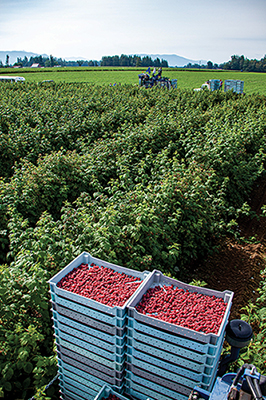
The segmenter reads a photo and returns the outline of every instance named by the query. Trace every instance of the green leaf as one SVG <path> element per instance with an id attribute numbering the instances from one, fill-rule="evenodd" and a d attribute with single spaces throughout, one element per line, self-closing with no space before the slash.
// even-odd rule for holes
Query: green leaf
<path id="1" fill-rule="evenodd" d="M 10 382 L 5 382 L 3 386 L 5 388 L 3 389 L 10 392 L 12 390 L 12 386 Z"/>
<path id="2" fill-rule="evenodd" d="M 8 368 L 8 370 L 3 374 L 3 378 L 7 381 L 9 381 L 12 377 L 14 373 L 13 369 L 12 368 Z"/>
<path id="3" fill-rule="evenodd" d="M 31 380 L 29 377 L 27 378 L 23 381 L 23 388 L 26 389 L 30 386 L 31 382 Z"/>
<path id="4" fill-rule="evenodd" d="M 24 366 L 23 368 L 26 373 L 29 374 L 32 372 L 33 368 L 33 364 L 29 362 L 27 362 Z"/>

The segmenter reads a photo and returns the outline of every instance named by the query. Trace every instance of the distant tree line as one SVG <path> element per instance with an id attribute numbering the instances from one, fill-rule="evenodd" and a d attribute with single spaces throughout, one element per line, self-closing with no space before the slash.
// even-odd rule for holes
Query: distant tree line
<path id="1" fill-rule="evenodd" d="M 38 56 L 27 58 L 26 55 L 23 59 L 18 57 L 16 63 L 12 66 L 31 67 L 33 64 L 37 64 L 41 67 L 68 66 L 90 66 L 95 67 L 99 66 L 144 67 L 162 67 L 167 68 L 169 63 L 165 60 L 157 58 L 153 60 L 150 56 L 141 57 L 137 55 L 129 56 L 123 54 L 120 56 L 117 55 L 113 56 L 104 56 L 100 61 L 94 60 L 86 60 L 66 61 L 65 59 L 53 57 L 51 54 L 49 57 Z M 195 63 L 196 64 L 189 63 L 183 68 L 194 69 L 213 69 L 236 70 L 252 72 L 266 72 L 266 55 L 260 60 L 253 59 L 249 60 L 243 56 L 233 55 L 230 61 L 220 64 L 214 64 L 209 60 L 207 64 Z M 11 66 L 9 63 L 9 56 L 7 53 L 5 65 L 0 60 L 0 68 Z"/>
<path id="2" fill-rule="evenodd" d="M 162 67 L 167 68 L 169 63 L 165 60 L 157 58 L 153 61 L 151 57 L 145 55 L 142 59 L 141 57 L 136 55 L 132 56 L 128 56 L 123 54 L 120 56 L 117 55 L 113 56 L 105 56 L 101 58 L 100 65 L 103 66 L 115 66 L 136 67 Z"/>
<path id="3" fill-rule="evenodd" d="M 29 58 L 25 56 L 24 58 L 17 57 L 17 62 L 12 66 L 26 67 L 30 67 L 34 64 L 38 64 L 40 67 L 69 66 L 115 66 L 138 67 L 162 67 L 167 68 L 169 63 L 165 60 L 157 58 L 154 60 L 148 56 L 141 57 L 136 55 L 132 56 L 128 56 L 123 54 L 120 56 L 117 55 L 113 56 L 106 56 L 102 57 L 101 61 L 92 60 L 86 61 L 88 60 L 67 61 L 61 58 L 57 58 L 50 55 L 50 57 L 37 56 Z M 9 63 L 9 57 L 7 54 L 5 67 L 11 66 Z M 4 67 L 3 63 L 0 60 L 0 67 Z"/>
<path id="4" fill-rule="evenodd" d="M 220 68 L 218 64 L 214 64 L 210 61 L 208 61 L 207 64 L 196 63 L 192 64 L 193 63 L 189 63 L 183 68 L 194 69 L 218 69 Z"/>
<path id="5" fill-rule="evenodd" d="M 227 70 L 236 70 L 252 72 L 266 72 L 266 55 L 260 60 L 252 59 L 250 60 L 246 58 L 242 55 L 241 56 L 233 55 L 232 57 L 231 55 L 231 60 L 225 63 L 221 64 L 221 68 Z"/>
<path id="6" fill-rule="evenodd" d="M 219 65 L 218 64 L 214 64 L 210 61 L 208 61 L 206 65 L 202 65 L 197 63 L 193 64 L 189 63 L 183 68 L 210 69 L 217 69 L 232 70 L 236 70 L 252 72 L 266 72 L 266 55 L 260 60 L 252 59 L 250 60 L 242 55 L 240 56 L 236 55 L 232 55 L 230 61 L 223 63 Z"/>
<path id="7" fill-rule="evenodd" d="M 34 64 L 38 64 L 41 67 L 47 67 L 62 66 L 60 67 L 69 66 L 98 66 L 99 62 L 95 60 L 86 61 L 82 60 L 72 61 L 67 61 L 61 58 L 57 58 L 50 55 L 50 57 L 44 57 L 40 55 L 40 56 L 31 57 L 29 58 L 25 56 L 23 59 L 19 57 L 17 58 L 17 62 L 13 64 L 13 66 L 26 67 L 30 67 Z M 8 60 L 9 60 L 9 56 L 7 54 L 6 62 L 5 66 L 10 66 Z M 0 67 L 4 67 L 3 63 L 0 60 Z"/>

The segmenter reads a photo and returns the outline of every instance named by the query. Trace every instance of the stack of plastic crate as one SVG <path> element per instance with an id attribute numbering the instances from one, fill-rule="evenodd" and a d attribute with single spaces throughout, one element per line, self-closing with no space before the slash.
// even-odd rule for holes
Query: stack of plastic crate
<path id="1" fill-rule="evenodd" d="M 212 79 L 208 82 L 210 82 L 210 90 L 213 91 L 218 90 L 220 86 L 220 80 L 218 79 Z"/>
<path id="2" fill-rule="evenodd" d="M 240 80 L 236 80 L 236 93 L 241 93 L 242 95 L 244 88 L 244 81 Z"/>
<path id="3" fill-rule="evenodd" d="M 93 257 L 88 253 L 84 252 L 49 281 L 53 316 L 54 329 L 57 348 L 59 376 L 59 381 L 62 397 L 66 400 L 89 400 L 95 397 L 104 384 L 109 384 L 118 393 L 122 393 L 124 384 L 124 378 L 126 355 L 126 332 L 127 302 L 121 307 L 110 307 L 85 297 L 63 289 L 57 286 L 58 282 L 71 271 L 82 264 L 86 264 L 90 267 L 92 263 L 99 266 L 110 268 L 118 272 L 139 278 L 142 282 L 136 292 L 140 289 L 149 275 L 149 272 L 141 272 L 124 268 Z"/>
<path id="4" fill-rule="evenodd" d="M 227 79 L 229 80 L 225 80 L 224 87 L 224 91 L 226 92 L 230 90 L 233 90 L 233 92 L 240 94 L 244 93 L 243 92 L 244 86 L 244 81 L 240 80 L 233 80 Z"/>
<path id="5" fill-rule="evenodd" d="M 165 276 L 159 271 L 154 270 L 140 292 L 135 295 L 128 305 L 128 341 L 127 352 L 126 383 L 125 393 L 137 399 L 144 400 L 148 397 L 152 400 L 186 400 L 194 386 L 197 385 L 207 390 L 211 388 L 216 377 L 220 354 L 223 345 L 225 329 L 229 316 L 233 296 L 233 292 L 228 291 L 220 292 L 200 287 L 192 286 Z M 222 298 L 227 305 L 225 314 L 221 325 L 218 334 L 206 334 L 163 321 L 148 315 L 142 314 L 136 310 L 136 306 L 148 289 L 160 285 L 170 285 L 206 295 Z"/>

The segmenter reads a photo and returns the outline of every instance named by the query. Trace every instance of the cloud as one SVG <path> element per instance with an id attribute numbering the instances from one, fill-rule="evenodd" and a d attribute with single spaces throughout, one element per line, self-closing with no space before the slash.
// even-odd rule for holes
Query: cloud
<path id="1" fill-rule="evenodd" d="M 45 53 L 64 58 L 74 56 L 92 59 L 99 59 L 104 55 L 146 53 L 176 54 L 193 59 L 209 59 L 219 63 L 229 59 L 232 54 L 240 53 L 252 55 L 265 52 L 266 26 L 265 22 L 266 12 L 266 0 L 260 0 L 223 0 L 213 0 L 210 4 L 210 0 L 166 0 L 162 2 L 158 0 L 148 0 L 144 2 L 139 0 L 64 0 L 1 0 L 0 27 L 0 39 L 3 50 L 22 49 L 39 53 Z"/>

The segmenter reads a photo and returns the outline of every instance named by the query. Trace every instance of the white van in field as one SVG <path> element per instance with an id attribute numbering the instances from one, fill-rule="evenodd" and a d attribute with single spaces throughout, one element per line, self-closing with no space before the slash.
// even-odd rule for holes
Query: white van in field
<path id="1" fill-rule="evenodd" d="M 24 82 L 25 80 L 25 78 L 24 77 L 14 76 L 1 76 L 0 74 L 0 82 Z"/>

